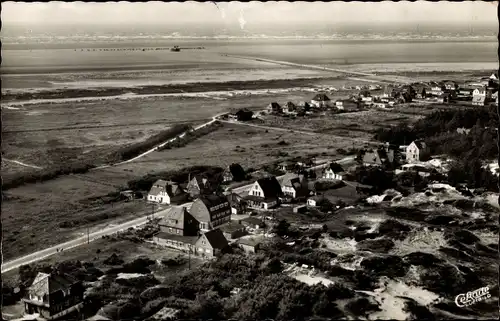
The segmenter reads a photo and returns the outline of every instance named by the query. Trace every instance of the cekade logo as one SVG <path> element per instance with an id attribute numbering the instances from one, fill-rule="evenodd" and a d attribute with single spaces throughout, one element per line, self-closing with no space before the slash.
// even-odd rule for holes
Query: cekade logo
<path id="1" fill-rule="evenodd" d="M 489 292 L 489 288 L 490 287 L 486 286 L 473 291 L 470 291 L 464 294 L 460 294 L 455 298 L 455 302 L 458 307 L 465 307 L 470 306 L 475 303 L 485 300 L 491 297 L 491 295 Z"/>

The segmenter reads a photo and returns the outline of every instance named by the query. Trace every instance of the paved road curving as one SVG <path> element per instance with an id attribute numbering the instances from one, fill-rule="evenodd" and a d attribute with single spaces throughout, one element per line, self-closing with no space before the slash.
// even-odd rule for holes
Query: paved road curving
<path id="1" fill-rule="evenodd" d="M 148 215 L 120 224 L 114 226 L 108 227 L 96 232 L 90 233 L 89 236 L 83 236 L 67 242 L 59 244 L 43 250 L 9 261 L 1 266 L 1 272 L 4 273 L 17 268 L 21 266 L 39 261 L 58 253 L 58 249 L 67 250 L 79 246 L 85 245 L 89 241 L 91 242 L 104 236 L 113 234 L 132 227 L 137 227 L 145 224 L 150 216 Z M 253 184 L 254 183 L 239 187 L 227 191 L 239 194 L 244 194 L 250 189 Z M 350 156 L 336 162 L 340 164 L 346 163 L 351 161 L 355 158 Z M 323 163 L 310 168 L 313 169 L 324 168 L 328 163 Z M 160 216 L 166 213 L 169 209 L 168 208 L 154 214 L 154 216 Z M 179 205 L 190 208 L 192 202 Z M 281 176 L 277 177 L 279 179 L 285 175 Z"/>

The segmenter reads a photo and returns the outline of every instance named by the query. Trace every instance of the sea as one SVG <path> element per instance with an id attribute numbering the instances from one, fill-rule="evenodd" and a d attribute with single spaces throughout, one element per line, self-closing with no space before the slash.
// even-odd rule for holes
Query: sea
<path id="1" fill-rule="evenodd" d="M 2 28 L 2 91 L 28 91 L 75 88 L 129 87 L 183 83 L 191 83 L 333 77 L 334 73 L 261 61 L 258 59 L 266 59 L 370 73 L 468 71 L 498 70 L 498 63 L 496 30 L 485 28 L 476 31 L 451 29 L 425 30 L 344 30 L 337 32 L 330 30 L 308 30 L 304 32 L 283 28 L 266 33 L 260 30 L 255 31 L 213 30 L 204 33 L 202 28 L 193 30 L 146 28 L 119 29 L 111 27 L 88 29 L 49 27 L 35 29 L 29 26 L 6 27 Z M 180 52 L 169 51 L 174 46 L 182 47 Z M 256 59 L 241 59 L 240 55 Z"/>

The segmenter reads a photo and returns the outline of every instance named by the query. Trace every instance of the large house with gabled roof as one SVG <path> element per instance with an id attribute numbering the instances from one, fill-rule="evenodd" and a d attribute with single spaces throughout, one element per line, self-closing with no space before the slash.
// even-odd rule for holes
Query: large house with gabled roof
<path id="1" fill-rule="evenodd" d="M 279 198 L 283 196 L 282 188 L 275 176 L 268 176 L 255 181 L 250 190 L 248 196 L 245 197 L 250 208 L 269 209 L 276 206 L 278 203 Z"/>
<path id="2" fill-rule="evenodd" d="M 301 197 L 305 197 L 308 195 L 308 191 L 307 184 L 303 175 L 299 175 L 292 173 L 286 173 L 278 182 L 280 183 L 283 194 L 286 198 L 286 196 L 293 198 L 293 199 Z"/>
<path id="3" fill-rule="evenodd" d="M 345 171 L 340 164 L 333 162 L 323 171 L 323 179 L 332 180 L 342 180 L 344 176 L 346 173 Z"/>
<path id="4" fill-rule="evenodd" d="M 212 194 L 199 197 L 199 198 L 194 201 L 189 210 L 190 214 L 199 222 L 199 227 L 201 231 L 208 231 L 228 222 L 231 220 L 231 205 L 225 196 L 221 196 Z"/>
<path id="5" fill-rule="evenodd" d="M 311 101 L 311 105 L 312 105 L 318 108 L 322 108 L 331 107 L 332 103 L 330 99 L 327 95 L 323 93 L 318 93 L 320 94 L 315 95 Z"/>
<path id="6" fill-rule="evenodd" d="M 406 160 L 408 163 L 412 163 L 421 161 L 423 156 L 429 151 L 427 146 L 424 141 L 416 140 L 418 141 L 413 141 L 411 144 L 406 147 Z"/>
<path id="7" fill-rule="evenodd" d="M 181 201 L 186 199 L 187 195 L 177 183 L 170 181 L 166 181 L 160 179 L 155 182 L 151 188 L 147 196 L 147 199 L 149 202 L 153 202 L 161 204 L 171 204 L 172 201 Z"/>
<path id="8" fill-rule="evenodd" d="M 26 314 L 33 314 L 38 313 L 40 317 L 46 320 L 61 319 L 83 307 L 83 303 L 84 287 L 80 281 L 69 275 L 56 271 L 49 273 L 43 273 L 39 272 L 28 289 L 26 297 L 22 300 L 24 304 Z"/>

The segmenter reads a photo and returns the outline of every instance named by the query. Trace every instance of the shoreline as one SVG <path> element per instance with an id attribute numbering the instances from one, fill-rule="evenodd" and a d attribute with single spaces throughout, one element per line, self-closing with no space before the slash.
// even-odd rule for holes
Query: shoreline
<path id="1" fill-rule="evenodd" d="M 146 86 L 126 87 L 100 88 L 64 89 L 50 89 L 37 92 L 31 92 L 11 93 L 7 92 L 2 94 L 2 100 L 6 103 L 13 103 L 18 104 L 27 103 L 32 100 L 51 99 L 96 98 L 114 97 L 116 98 L 128 96 L 128 98 L 141 95 L 159 95 L 176 94 L 203 93 L 219 91 L 221 92 L 238 90 L 239 91 L 288 89 L 296 87 L 303 87 L 311 83 L 322 81 L 342 80 L 346 77 L 313 77 L 311 78 L 281 79 L 269 80 L 243 81 L 213 82 L 197 82 L 182 84 L 150 85 Z"/>

